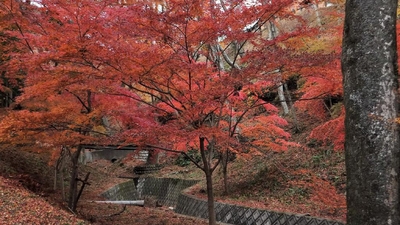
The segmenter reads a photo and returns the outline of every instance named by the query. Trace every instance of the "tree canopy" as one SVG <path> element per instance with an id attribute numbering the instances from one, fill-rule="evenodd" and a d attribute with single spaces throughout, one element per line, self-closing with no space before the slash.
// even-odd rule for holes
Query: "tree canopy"
<path id="1" fill-rule="evenodd" d="M 1 66 L 6 80 L 23 81 L 21 92 L 8 112 L 7 119 L 1 121 L 1 143 L 24 145 L 38 145 L 51 151 L 59 145 L 75 147 L 84 144 L 153 145 L 161 149 L 182 152 L 192 149 L 203 151 L 203 163 L 198 165 L 209 177 L 223 157 L 232 152 L 240 156 L 249 156 L 270 151 L 284 151 L 297 144 L 290 142 L 290 133 L 284 128 L 289 124 L 282 115 L 288 115 L 289 107 L 323 121 L 333 120 L 318 127 L 309 137 L 328 142 L 333 140 L 337 150 L 343 147 L 343 121 L 344 111 L 341 105 L 342 91 L 339 63 L 340 43 L 339 29 L 324 30 L 323 23 L 334 23 L 342 16 L 335 10 L 325 10 L 318 8 L 318 2 L 282 0 L 266 1 L 186 1 L 180 0 L 150 1 L 81 0 L 77 1 L 43 0 L 39 2 L 9 0 L 1 2 L 1 15 L 8 20 L 0 24 L 2 31 L 9 39 L 14 51 L 7 51 L 4 55 L 8 57 Z M 332 123 L 336 128 L 332 134 L 325 138 Z M 287 86 L 290 80 L 296 88 L 290 92 Z"/>

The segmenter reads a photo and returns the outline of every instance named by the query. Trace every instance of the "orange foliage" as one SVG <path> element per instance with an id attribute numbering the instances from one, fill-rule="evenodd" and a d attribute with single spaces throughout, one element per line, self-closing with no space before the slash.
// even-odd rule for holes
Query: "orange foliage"
<path id="1" fill-rule="evenodd" d="M 292 4 L 291 0 L 274 1 L 270 4 L 249 5 L 241 0 L 220 3 L 174 0 L 155 3 L 163 8 L 149 7 L 149 1 L 139 1 L 134 4 L 117 5 L 114 1 L 83 0 L 77 4 L 71 1 L 43 0 L 41 8 L 30 5 L 19 7 L 15 22 L 21 25 L 19 32 L 9 32 L 20 39 L 19 46 L 23 51 L 13 55 L 9 65 L 25 72 L 26 76 L 23 94 L 16 100 L 23 110 L 12 112 L 11 119 L 3 124 L 5 130 L 19 137 L 26 133 L 32 138 L 54 145 L 76 145 L 82 143 L 118 143 L 122 144 L 141 143 L 155 144 L 182 149 L 200 137 L 204 137 L 218 149 L 242 149 L 241 144 L 253 144 L 265 150 L 285 150 L 291 136 L 282 128 L 288 124 L 280 117 L 275 106 L 260 99 L 261 92 L 267 89 L 272 90 L 301 64 L 305 75 L 317 56 L 309 54 L 295 54 L 294 48 L 286 43 L 289 39 L 311 33 L 301 17 L 286 9 Z M 289 31 L 283 30 L 274 40 L 268 40 L 258 32 L 276 16 L 295 28 Z M 310 79 L 307 84 L 310 93 L 317 93 L 312 84 L 318 81 Z M 241 143 L 239 136 L 244 136 L 252 142 Z"/>

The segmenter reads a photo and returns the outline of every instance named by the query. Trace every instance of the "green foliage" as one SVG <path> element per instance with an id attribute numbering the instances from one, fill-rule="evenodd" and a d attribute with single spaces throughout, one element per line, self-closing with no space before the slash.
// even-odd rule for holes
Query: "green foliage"
<path id="1" fill-rule="evenodd" d="M 187 166 L 193 162 L 185 155 L 178 155 L 180 156 L 176 159 L 175 164 L 180 166 L 183 167 Z M 188 155 L 197 163 L 201 161 L 201 157 L 199 152 L 195 149 L 191 149 L 187 152 L 187 156 Z"/>

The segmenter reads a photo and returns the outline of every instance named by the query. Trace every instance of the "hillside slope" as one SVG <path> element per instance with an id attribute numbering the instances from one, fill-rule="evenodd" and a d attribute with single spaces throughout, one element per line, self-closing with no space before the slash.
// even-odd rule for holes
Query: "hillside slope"
<path id="1" fill-rule="evenodd" d="M 33 225 L 48 224 L 82 225 L 89 224 L 82 220 L 77 218 L 72 214 L 60 209 L 58 205 L 53 205 L 44 198 L 24 188 L 18 180 L 14 179 L 8 179 L 0 176 L 0 224 L 8 225 L 23 224 L 29 224 Z"/>

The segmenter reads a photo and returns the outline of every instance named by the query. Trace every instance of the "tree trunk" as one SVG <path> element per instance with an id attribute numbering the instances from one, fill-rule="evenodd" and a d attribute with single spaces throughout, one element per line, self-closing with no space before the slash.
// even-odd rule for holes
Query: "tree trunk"
<path id="1" fill-rule="evenodd" d="M 54 171 L 54 183 L 53 190 L 56 191 L 57 189 L 57 169 L 55 166 Z"/>
<path id="2" fill-rule="evenodd" d="M 211 170 L 207 170 L 205 171 L 206 179 L 207 194 L 208 202 L 208 207 L 209 221 L 209 225 L 215 225 L 216 223 L 216 218 L 215 207 L 213 190 L 212 173 L 212 171 Z"/>
<path id="3" fill-rule="evenodd" d="M 64 169 L 65 165 L 64 166 L 65 162 L 63 160 L 61 168 L 60 184 L 61 186 L 62 197 L 63 201 L 66 201 L 65 189 L 64 180 L 64 173 L 65 167 Z"/>
<path id="4" fill-rule="evenodd" d="M 209 56 L 212 60 L 216 68 L 218 68 L 218 71 L 225 71 L 225 69 L 223 61 L 221 57 L 219 43 L 217 39 L 216 44 L 212 45 L 210 43 L 210 56 Z"/>
<path id="5" fill-rule="evenodd" d="M 89 175 L 90 177 L 90 172 L 88 172 L 84 180 L 80 180 L 82 183 L 80 190 L 75 200 L 75 208 L 76 206 L 78 201 L 79 201 L 81 194 L 82 194 L 84 189 L 86 185 L 91 185 L 88 183 Z"/>
<path id="6" fill-rule="evenodd" d="M 353 225 L 367 224 L 372 225 L 394 225 L 399 224 L 399 140 L 398 126 L 395 121 L 398 115 L 397 77 L 396 18 L 397 0 L 378 1 L 374 0 L 348 0 L 346 4 L 344 34 L 342 56 L 342 70 L 344 77 L 344 102 L 346 111 L 345 128 L 346 132 L 345 141 L 347 184 L 347 225 Z"/>
<path id="7" fill-rule="evenodd" d="M 76 210 L 76 203 L 78 191 L 77 192 L 78 173 L 78 168 L 79 156 L 82 149 L 83 148 L 79 146 L 76 152 L 73 153 L 71 157 L 72 166 L 71 171 L 71 177 L 69 191 L 68 206 L 74 213 Z"/>
<path id="8" fill-rule="evenodd" d="M 274 22 L 270 20 L 269 22 L 269 26 L 267 27 L 268 29 L 268 38 L 266 39 L 271 40 L 272 40 L 276 38 L 278 34 L 278 32 L 277 28 L 274 23 Z"/>
<path id="9" fill-rule="evenodd" d="M 223 179 L 223 183 L 224 189 L 223 194 L 226 195 L 229 193 L 228 184 L 228 175 L 227 175 L 229 159 L 229 149 L 226 149 L 226 150 L 222 152 L 222 165 Z"/>
<path id="10" fill-rule="evenodd" d="M 289 90 L 286 82 L 282 85 L 284 85 L 284 89 L 288 98 L 289 106 L 289 110 L 293 119 L 293 122 L 295 127 L 295 131 L 296 133 L 300 131 L 298 122 L 296 113 L 296 109 L 293 106 L 293 102 L 291 96 L 291 94 Z"/>
<path id="11" fill-rule="evenodd" d="M 208 202 L 208 207 L 209 225 L 216 225 L 216 218 L 215 207 L 213 190 L 213 186 L 212 177 L 213 169 L 211 166 L 211 160 L 212 158 L 207 159 L 205 146 L 204 144 L 205 138 L 200 138 L 200 152 L 202 157 L 203 165 L 204 165 L 203 170 L 205 174 L 206 178 L 206 183 Z M 209 157 L 211 155 L 210 151 L 209 153 Z"/>
<path id="12" fill-rule="evenodd" d="M 158 164 L 158 155 L 159 153 L 153 150 L 149 150 L 148 152 L 147 163 L 149 165 L 154 165 Z"/>
<path id="13" fill-rule="evenodd" d="M 315 14 L 317 23 L 317 26 L 321 27 L 323 25 L 322 22 L 318 6 L 318 4 L 312 4 L 311 7 L 315 10 Z"/>
<path id="14" fill-rule="evenodd" d="M 280 102 L 285 116 L 286 115 L 289 113 L 289 109 L 284 95 L 283 85 L 280 81 L 280 83 L 278 87 L 278 91 L 277 89 L 279 100 Z"/>
<path id="15" fill-rule="evenodd" d="M 277 88 L 278 96 L 278 97 L 284 113 L 284 115 L 287 115 L 289 113 L 289 109 L 284 95 L 282 76 L 280 70 L 275 70 L 280 73 L 279 74 L 278 89 Z M 275 25 L 271 20 L 269 23 L 269 33 L 268 40 L 272 40 L 276 38 L 277 36 L 277 29 Z"/>
<path id="16" fill-rule="evenodd" d="M 230 151 L 227 147 L 225 150 L 221 152 L 222 169 L 223 177 L 223 183 L 224 189 L 223 194 L 226 195 L 229 193 L 228 182 L 228 173 L 227 175 L 228 169 L 228 165 L 230 160 L 229 155 L 230 157 Z M 236 134 L 240 134 L 241 132 L 240 128 L 236 126 L 235 126 L 238 122 L 238 121 L 237 117 L 233 115 L 234 110 L 235 109 L 231 108 L 231 113 L 229 125 L 229 130 L 230 130 L 229 134 L 229 138 L 231 138 Z"/>

